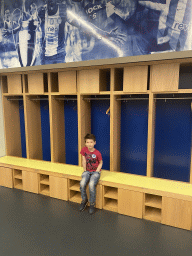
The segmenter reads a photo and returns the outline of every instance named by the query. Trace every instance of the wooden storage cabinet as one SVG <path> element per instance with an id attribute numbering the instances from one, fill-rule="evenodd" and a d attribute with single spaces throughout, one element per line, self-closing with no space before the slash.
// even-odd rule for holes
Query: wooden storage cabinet
<path id="1" fill-rule="evenodd" d="M 50 186 L 49 175 L 41 174 L 39 174 L 39 193 L 47 196 L 50 196 Z"/>
<path id="2" fill-rule="evenodd" d="M 11 168 L 1 167 L 0 168 L 0 186 L 8 187 L 9 188 L 13 188 L 13 170 Z"/>
<path id="3" fill-rule="evenodd" d="M 33 94 L 41 94 L 48 93 L 48 74 L 46 73 L 35 73 L 31 74 L 25 75 L 25 79 L 26 87 L 25 86 L 26 90 L 27 88 L 26 93 Z"/>
<path id="4" fill-rule="evenodd" d="M 13 172 L 13 178 L 14 184 L 14 188 L 19 189 L 23 189 L 23 181 L 22 174 L 22 170 L 14 169 Z"/>
<path id="5" fill-rule="evenodd" d="M 35 193 L 38 194 L 38 174 L 36 172 L 28 171 L 22 171 L 22 176 L 23 186 L 23 190 L 29 192 Z"/>
<path id="6" fill-rule="evenodd" d="M 120 188 L 118 190 L 118 213 L 130 216 L 132 217 L 141 218 L 143 217 L 143 194 L 142 192 L 132 191 L 128 189 L 124 189 Z"/>
<path id="7" fill-rule="evenodd" d="M 103 185 L 103 209 L 111 211 L 118 212 L 118 188 L 114 187 L 108 186 Z"/>
<path id="8" fill-rule="evenodd" d="M 58 177 L 50 175 L 49 177 L 50 191 L 50 197 L 51 197 L 63 200 L 68 200 L 68 191 L 67 182 L 67 178 L 62 177 Z"/>
<path id="9" fill-rule="evenodd" d="M 80 184 L 80 180 L 70 179 L 68 179 L 69 196 L 69 201 L 71 201 L 77 203 L 81 203 L 81 202 L 82 198 L 81 200 Z"/>
<path id="10" fill-rule="evenodd" d="M 144 214 L 143 218 L 149 220 L 157 222 L 161 222 L 162 218 L 162 196 L 150 194 L 145 194 L 144 205 Z"/>
<path id="11" fill-rule="evenodd" d="M 191 230 L 192 228 L 192 202 L 190 201 L 173 198 L 167 197 L 163 197 L 162 204 L 162 224 L 165 224 L 171 226 L 188 230 Z"/>

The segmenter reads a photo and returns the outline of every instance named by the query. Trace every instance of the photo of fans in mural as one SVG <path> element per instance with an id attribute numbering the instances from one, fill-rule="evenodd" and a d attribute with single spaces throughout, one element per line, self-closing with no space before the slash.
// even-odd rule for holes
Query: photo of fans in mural
<path id="1" fill-rule="evenodd" d="M 192 50 L 192 0 L 151 0 L 147 1 L 129 0 L 28 0 L 0 0 L 0 69 L 9 68 L 82 61 L 89 60 L 105 59 L 169 52 Z"/>

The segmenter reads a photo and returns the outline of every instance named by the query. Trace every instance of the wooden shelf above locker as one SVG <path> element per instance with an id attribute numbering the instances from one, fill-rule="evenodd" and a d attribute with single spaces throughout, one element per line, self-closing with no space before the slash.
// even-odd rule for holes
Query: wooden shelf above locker
<path id="1" fill-rule="evenodd" d="M 131 67 L 126 67 L 124 68 L 123 83 L 123 92 L 147 92 L 148 73 L 148 66 L 135 66 Z"/>
<path id="2" fill-rule="evenodd" d="M 28 74 L 28 93 L 31 94 L 43 94 L 48 92 L 48 75 L 45 73 L 35 73 L 31 74 Z"/>
<path id="3" fill-rule="evenodd" d="M 10 94 L 22 94 L 23 92 L 22 78 L 20 74 L 10 74 L 12 75 L 7 75 L 7 80 L 4 76 L 2 79 L 3 83 L 3 92 L 6 93 L 6 92 Z"/>
<path id="4" fill-rule="evenodd" d="M 151 74 L 150 81 L 150 85 L 153 93 L 154 92 L 172 92 L 172 91 L 176 92 L 178 91 L 179 77 L 179 70 L 180 64 L 178 63 L 175 63 L 171 64 L 166 64 L 152 65 L 150 71 L 150 76 Z"/>
<path id="5" fill-rule="evenodd" d="M 60 94 L 67 94 L 72 93 L 72 94 L 77 92 L 76 87 L 76 71 L 69 71 L 65 72 L 58 72 L 58 90 Z"/>

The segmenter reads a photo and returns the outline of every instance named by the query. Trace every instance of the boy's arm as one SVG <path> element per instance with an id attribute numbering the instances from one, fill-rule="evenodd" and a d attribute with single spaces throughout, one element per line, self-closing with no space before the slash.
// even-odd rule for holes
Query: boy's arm
<path id="1" fill-rule="evenodd" d="M 84 171 L 86 171 L 86 160 L 85 156 L 82 156 L 82 163 Z"/>
<path id="2" fill-rule="evenodd" d="M 99 163 L 99 164 L 97 168 L 96 172 L 101 172 L 99 171 L 101 170 L 103 163 L 102 159 Z"/>

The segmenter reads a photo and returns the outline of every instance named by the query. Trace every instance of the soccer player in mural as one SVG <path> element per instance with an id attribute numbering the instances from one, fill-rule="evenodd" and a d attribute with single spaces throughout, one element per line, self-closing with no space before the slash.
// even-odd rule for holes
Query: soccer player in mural
<path id="1" fill-rule="evenodd" d="M 14 40 L 13 35 L 13 28 L 18 26 L 17 25 L 16 22 L 12 20 L 11 14 L 9 9 L 6 9 L 4 15 L 3 23 L 3 27 L 1 29 L 1 36 L 0 49 L 1 47 L 0 54 L 0 58 L 1 62 L 0 64 L 1 68 L 19 67 L 18 55 L 16 49 Z M 17 31 L 16 29 L 15 32 Z"/>

